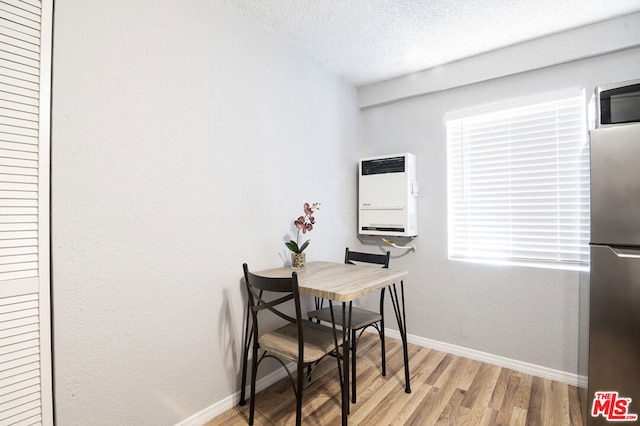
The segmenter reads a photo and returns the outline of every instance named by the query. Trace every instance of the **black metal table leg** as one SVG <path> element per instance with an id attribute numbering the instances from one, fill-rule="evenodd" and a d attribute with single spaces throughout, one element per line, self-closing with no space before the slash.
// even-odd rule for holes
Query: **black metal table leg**
<path id="1" fill-rule="evenodd" d="M 405 376 L 405 393 L 411 393 L 409 368 L 408 349 L 406 326 L 406 318 L 403 281 L 400 282 L 401 292 L 401 296 L 399 299 L 395 282 L 390 288 L 390 294 L 395 315 L 397 320 L 398 326 L 402 341 L 404 358 Z"/>
<path id="2" fill-rule="evenodd" d="M 336 350 L 336 357 L 339 376 L 341 389 L 341 394 L 342 396 L 344 384 L 340 359 L 340 355 L 336 329 L 335 324 L 335 318 L 333 308 L 333 304 L 329 302 L 329 307 L 331 315 L 331 320 L 334 339 L 334 343 Z"/>
<path id="3" fill-rule="evenodd" d="M 340 379 L 342 402 L 342 425 L 345 426 L 348 424 L 348 416 L 350 408 L 349 393 L 349 356 L 350 332 L 347 330 L 351 323 L 352 302 L 349 302 L 348 317 L 347 316 L 346 302 L 342 302 L 342 314 L 343 322 L 342 335 L 343 339 L 342 364 L 340 361 L 340 355 L 338 343 L 336 325 L 333 308 L 333 304 L 329 301 L 331 316 L 332 328 L 334 336 L 334 341 L 336 349 L 336 357 L 338 364 L 338 370 Z"/>
<path id="4" fill-rule="evenodd" d="M 347 417 L 350 413 L 350 389 L 349 385 L 350 377 L 350 363 L 349 358 L 351 355 L 351 338 L 352 308 L 353 301 L 350 301 L 349 303 L 347 316 L 343 316 L 343 323 L 344 321 L 343 330 L 344 346 L 343 351 L 345 354 L 345 366 L 344 370 L 345 384 L 346 384 L 343 399 L 343 425 L 347 425 Z M 345 310 L 343 302 L 343 315 Z M 344 412 L 346 407 L 346 413 Z"/>

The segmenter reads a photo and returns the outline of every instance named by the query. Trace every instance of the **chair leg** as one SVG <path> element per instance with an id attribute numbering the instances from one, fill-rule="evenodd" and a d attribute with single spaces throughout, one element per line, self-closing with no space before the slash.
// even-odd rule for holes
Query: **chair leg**
<path id="1" fill-rule="evenodd" d="M 357 346 L 356 331 L 354 328 L 351 332 L 352 358 L 352 368 L 351 373 L 352 379 L 351 377 L 352 385 L 352 403 L 356 404 L 356 352 Z"/>
<path id="2" fill-rule="evenodd" d="M 302 362 L 298 362 L 297 373 L 296 411 L 296 426 L 301 426 L 302 410 L 302 403 L 304 383 L 304 373 L 305 367 Z"/>
<path id="3" fill-rule="evenodd" d="M 245 328 L 243 347 L 242 362 L 241 389 L 239 405 L 243 407 L 246 403 L 246 395 L 245 393 L 248 363 L 248 354 L 250 346 L 252 340 L 249 333 L 250 317 L 250 307 L 247 303 L 247 310 Z"/>
<path id="4" fill-rule="evenodd" d="M 384 319 L 382 319 L 380 323 L 380 329 L 381 351 L 382 372 L 382 376 L 386 376 L 386 356 L 385 345 L 384 324 Z"/>
<path id="5" fill-rule="evenodd" d="M 254 423 L 255 399 L 256 393 L 256 380 L 257 372 L 258 354 L 257 347 L 254 342 L 252 365 L 251 387 L 250 394 L 250 408 L 249 425 L 252 426 Z"/>
<path id="6" fill-rule="evenodd" d="M 384 313 L 384 304 L 385 290 L 384 287 L 381 291 L 380 304 L 380 313 L 381 317 L 379 334 L 381 341 L 381 350 L 382 372 L 382 376 L 386 376 L 386 360 L 385 341 L 385 337 L 384 332 L 385 328 Z"/>

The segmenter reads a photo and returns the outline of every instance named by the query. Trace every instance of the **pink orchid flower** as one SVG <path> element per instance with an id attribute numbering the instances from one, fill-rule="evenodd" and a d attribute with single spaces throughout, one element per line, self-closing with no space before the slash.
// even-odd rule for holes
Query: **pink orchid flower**
<path id="1" fill-rule="evenodd" d="M 303 235 L 313 230 L 315 222 L 315 218 L 312 214 L 320 208 L 320 203 L 316 203 L 310 204 L 305 202 L 303 206 L 304 215 L 297 218 L 294 222 L 294 224 L 298 231 L 296 241 L 292 240 L 284 244 L 295 253 L 302 253 L 309 244 L 311 240 L 307 240 L 304 244 L 300 245 L 299 237 L 301 231 Z"/>

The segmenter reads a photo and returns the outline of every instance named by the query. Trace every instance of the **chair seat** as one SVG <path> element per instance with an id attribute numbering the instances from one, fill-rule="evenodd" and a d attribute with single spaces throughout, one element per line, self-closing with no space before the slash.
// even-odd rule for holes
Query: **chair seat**
<path id="1" fill-rule="evenodd" d="M 335 350 L 335 342 L 332 328 L 327 326 L 322 325 L 306 320 L 302 321 L 304 337 L 304 363 L 312 363 L 322 358 L 322 357 Z M 298 353 L 297 325 L 293 324 L 286 325 L 259 337 L 258 341 L 261 348 L 297 363 Z M 341 333 L 337 333 L 338 345 L 342 345 L 342 338 Z"/>
<path id="2" fill-rule="evenodd" d="M 381 321 L 382 317 L 379 313 L 359 308 L 353 307 L 352 309 L 351 322 L 351 329 L 357 330 L 368 326 L 377 322 Z M 330 323 L 332 322 L 330 308 L 326 307 L 315 311 L 308 312 L 307 316 L 312 319 L 316 319 Z M 336 325 L 343 326 L 344 323 L 342 313 L 342 308 L 335 306 L 333 308 Z"/>

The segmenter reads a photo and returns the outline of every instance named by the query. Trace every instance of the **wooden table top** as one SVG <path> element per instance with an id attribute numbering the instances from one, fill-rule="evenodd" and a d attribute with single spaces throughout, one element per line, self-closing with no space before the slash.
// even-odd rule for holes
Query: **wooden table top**
<path id="1" fill-rule="evenodd" d="M 408 273 L 404 271 L 368 266 L 319 261 L 307 262 L 306 268 L 297 270 L 289 267 L 284 267 L 254 272 L 254 274 L 266 277 L 290 277 L 293 272 L 297 272 L 299 288 L 301 294 L 342 302 L 348 302 L 356 299 L 366 294 L 404 280 Z"/>

